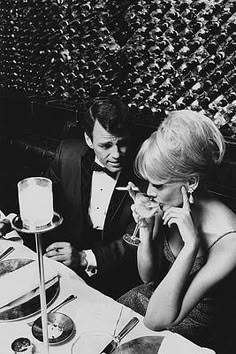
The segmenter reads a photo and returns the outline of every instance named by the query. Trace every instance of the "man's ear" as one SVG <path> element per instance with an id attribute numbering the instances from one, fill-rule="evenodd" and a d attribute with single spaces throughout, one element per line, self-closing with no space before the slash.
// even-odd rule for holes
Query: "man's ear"
<path id="1" fill-rule="evenodd" d="M 89 147 L 89 148 L 93 149 L 93 144 L 91 139 L 86 132 L 84 132 L 84 136 L 86 143 Z"/>
<path id="2" fill-rule="evenodd" d="M 187 182 L 187 190 L 194 192 L 197 188 L 199 184 L 199 177 L 191 177 Z"/>

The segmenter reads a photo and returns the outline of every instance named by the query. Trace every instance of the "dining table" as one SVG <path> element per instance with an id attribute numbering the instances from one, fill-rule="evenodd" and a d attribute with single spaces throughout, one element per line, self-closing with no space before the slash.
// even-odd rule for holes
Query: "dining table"
<path id="1" fill-rule="evenodd" d="M 58 311 L 68 316 L 72 319 L 74 326 L 73 334 L 65 341 L 59 344 L 49 345 L 49 354 L 77 354 L 71 350 L 85 334 L 91 339 L 89 344 L 96 338 L 100 339 L 94 345 L 94 354 L 99 354 L 102 350 L 111 340 L 113 335 L 118 333 L 127 323 L 132 317 L 136 317 L 140 320 L 137 325 L 121 340 L 120 345 L 129 341 L 145 336 L 159 336 L 164 337 L 169 331 L 154 332 L 145 327 L 142 316 L 111 298 L 91 287 L 79 276 L 73 271 L 62 263 L 43 257 L 45 262 L 49 262 L 59 275 L 59 290 L 57 295 L 53 301 L 48 305 L 47 312 L 65 299 L 70 295 L 76 296 L 76 299 L 66 304 Z M 18 338 L 28 338 L 31 342 L 33 346 L 33 353 L 39 354 L 43 354 L 43 342 L 35 338 L 32 332 L 32 326 L 28 323 L 35 320 L 41 314 L 38 312 L 24 318 L 0 322 L 0 354 L 14 353 L 11 348 L 12 342 Z M 37 254 L 32 250 L 24 245 L 21 239 L 12 241 L 10 239 L 0 238 L 0 253 L 10 247 L 14 247 L 14 251 L 9 254 L 5 259 L 30 259 L 37 260 Z M 29 283 L 32 279 L 25 279 Z M 80 354 L 87 354 L 85 350 Z M 35 273 L 35 277 L 40 276 Z"/>

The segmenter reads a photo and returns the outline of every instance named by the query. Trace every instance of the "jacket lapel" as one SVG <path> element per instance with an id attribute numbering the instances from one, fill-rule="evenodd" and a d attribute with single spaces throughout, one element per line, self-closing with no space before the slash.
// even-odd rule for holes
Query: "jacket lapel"
<path id="1" fill-rule="evenodd" d="M 83 210 L 86 211 L 86 216 L 89 204 L 91 186 L 92 176 L 92 166 L 94 159 L 94 154 L 93 152 L 90 148 L 82 158 L 81 165 L 81 190 L 82 200 Z"/>
<path id="2" fill-rule="evenodd" d="M 118 186 L 126 186 L 128 182 L 130 179 L 129 174 L 124 171 L 122 171 L 119 177 L 113 192 L 109 205 L 107 212 L 106 218 L 105 220 L 104 229 L 107 228 L 112 221 L 116 213 L 123 203 L 126 198 L 129 198 L 129 194 L 125 191 L 120 191 L 116 190 L 117 185 Z"/>

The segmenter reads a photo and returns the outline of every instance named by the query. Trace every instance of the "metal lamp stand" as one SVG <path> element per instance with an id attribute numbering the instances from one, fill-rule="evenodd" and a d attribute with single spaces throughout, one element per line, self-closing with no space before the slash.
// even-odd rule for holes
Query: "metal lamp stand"
<path id="1" fill-rule="evenodd" d="M 48 328 L 47 321 L 47 305 L 46 301 L 45 282 L 44 269 L 42 249 L 41 240 L 41 234 L 47 232 L 56 228 L 62 223 L 63 219 L 59 214 L 54 212 L 54 216 L 51 223 L 39 228 L 31 229 L 25 228 L 19 216 L 17 216 L 13 219 L 12 224 L 14 229 L 20 232 L 30 234 L 34 233 L 35 239 L 37 257 L 39 280 L 40 301 L 41 309 L 42 327 L 43 341 L 44 349 L 43 354 L 49 354 Z"/>

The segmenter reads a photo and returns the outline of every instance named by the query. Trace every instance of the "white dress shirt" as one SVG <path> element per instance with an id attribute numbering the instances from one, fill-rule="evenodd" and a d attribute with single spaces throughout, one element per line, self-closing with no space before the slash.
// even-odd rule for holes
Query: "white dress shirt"
<path id="1" fill-rule="evenodd" d="M 119 177 L 119 172 L 117 175 L 115 180 L 104 172 L 94 171 L 92 177 L 90 198 L 90 202 L 88 212 L 93 228 L 99 230 L 103 230 L 105 220 L 107 212 L 111 197 L 115 187 L 117 181 Z M 92 250 L 85 250 L 87 260 L 88 264 L 86 271 L 89 276 L 96 274 L 96 270 L 97 264 L 95 256 Z M 102 165 L 96 157 L 94 161 L 102 166 Z"/>

